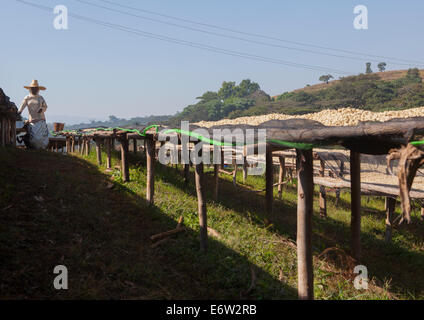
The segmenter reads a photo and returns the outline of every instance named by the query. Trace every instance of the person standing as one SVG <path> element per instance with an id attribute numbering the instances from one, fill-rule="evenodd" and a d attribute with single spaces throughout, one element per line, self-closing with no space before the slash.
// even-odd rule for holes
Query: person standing
<path id="1" fill-rule="evenodd" d="M 28 122 L 28 126 L 29 144 L 30 148 L 41 149 L 46 149 L 49 143 L 48 130 L 46 122 L 45 113 L 47 109 L 47 105 L 43 97 L 39 93 L 40 90 L 46 90 L 46 88 L 39 85 L 37 80 L 32 80 L 31 84 L 23 87 L 29 90 L 29 94 L 24 99 L 18 112 L 20 114 L 25 110 L 23 109 L 28 108 L 29 118 Z"/>

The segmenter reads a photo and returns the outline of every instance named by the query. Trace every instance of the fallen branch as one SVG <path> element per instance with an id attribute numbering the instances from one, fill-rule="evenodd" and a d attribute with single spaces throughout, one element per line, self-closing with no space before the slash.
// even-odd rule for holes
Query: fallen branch
<path id="1" fill-rule="evenodd" d="M 160 239 L 173 235 L 186 230 L 186 228 L 184 227 L 178 227 L 178 228 L 164 232 L 154 235 L 150 237 L 150 240 L 154 241 Z"/>
<path id="2" fill-rule="evenodd" d="M 182 224 L 183 224 L 184 218 L 183 216 L 180 216 L 178 222 L 178 223 L 176 228 L 178 228 L 176 229 L 181 228 Z"/>
<path id="3" fill-rule="evenodd" d="M 165 238 L 158 241 L 151 245 L 151 248 L 155 248 L 164 243 L 170 240 L 170 237 L 169 236 Z"/>
<path id="4" fill-rule="evenodd" d="M 220 239 L 222 238 L 221 234 L 214 229 L 210 227 L 207 227 L 208 233 L 211 236 L 216 237 L 214 238 Z"/>
<path id="5" fill-rule="evenodd" d="M 229 175 L 233 175 L 233 171 L 230 172 L 222 169 L 217 170 L 220 172 L 218 173 L 221 173 Z"/>

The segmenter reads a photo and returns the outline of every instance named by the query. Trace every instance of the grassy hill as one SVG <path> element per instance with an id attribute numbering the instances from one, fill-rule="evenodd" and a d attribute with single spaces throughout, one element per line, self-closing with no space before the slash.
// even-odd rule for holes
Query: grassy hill
<path id="1" fill-rule="evenodd" d="M 265 180 L 263 176 L 249 176 L 246 184 L 242 185 L 242 177 L 237 175 L 238 187 L 234 188 L 230 176 L 222 175 L 220 183 L 220 197 L 218 201 L 212 201 L 213 175 L 206 174 L 208 223 L 218 234 L 209 238 L 209 249 L 207 255 L 199 252 L 197 205 L 193 173 L 189 185 L 183 182 L 182 169 L 156 164 L 155 206 L 149 207 L 145 200 L 146 175 L 145 158 L 140 154 L 130 156 L 130 183 L 123 183 L 119 169 L 106 170 L 104 166 L 97 166 L 95 151 L 85 158 L 55 153 L 0 148 L 0 299 L 26 298 L 35 299 L 288 299 L 296 298 L 297 275 L 296 240 L 296 185 L 291 183 L 285 187 L 282 200 L 275 193 L 274 212 L 271 216 L 265 213 L 264 194 L 244 191 L 264 188 Z M 424 278 L 419 276 L 424 266 L 422 222 L 418 220 L 419 211 L 414 211 L 412 224 L 396 226 L 392 244 L 384 241 L 385 221 L 384 200 L 380 198 L 363 199 L 362 231 L 363 257 L 360 263 L 368 267 L 369 290 L 359 291 L 354 288 L 352 266 L 343 262 L 344 255 L 338 250 L 329 251 L 334 254 L 322 254 L 325 249 L 336 247 L 349 253 L 350 193 L 342 193 L 341 200 L 336 208 L 334 195 L 329 192 L 327 196 L 329 217 L 320 219 L 318 201 L 314 202 L 313 229 L 313 244 L 316 299 L 424 299 Z M 152 247 L 151 235 L 175 228 L 180 215 L 184 217 L 184 225 L 187 229 L 160 246 Z M 52 284 L 54 278 L 53 267 L 60 264 L 67 266 L 69 273 L 69 290 L 54 290 Z M 250 292 L 252 271 L 257 277 Z M 113 156 L 114 164 L 119 164 L 119 156 L 116 152 Z"/>
<path id="2" fill-rule="evenodd" d="M 315 112 L 325 109 L 335 109 L 345 107 L 350 107 L 375 111 L 398 110 L 424 106 L 424 87 L 422 81 L 424 70 L 410 69 L 357 75 L 345 77 L 326 83 L 318 84 L 271 97 L 260 89 L 260 85 L 249 80 L 243 80 L 238 86 L 233 82 L 224 82 L 218 92 L 209 91 L 198 98 L 199 102 L 193 105 L 187 106 L 183 111 L 172 118 L 168 123 L 172 125 L 179 125 L 181 120 L 187 120 L 191 122 L 202 121 L 214 121 L 226 118 L 261 115 L 270 113 L 301 114 Z"/>
<path id="3" fill-rule="evenodd" d="M 376 72 L 372 74 L 378 76 L 377 80 L 389 81 L 396 80 L 403 78 L 407 75 L 408 70 L 396 70 L 392 71 Z M 340 80 L 334 80 L 327 83 L 329 84 L 324 83 L 320 83 L 306 86 L 306 87 L 294 90 L 293 92 L 300 92 L 302 91 L 308 93 L 313 93 L 327 88 L 336 84 L 340 82 Z M 424 79 L 424 70 L 419 70 L 420 77 Z M 274 99 L 278 98 L 279 95 L 275 96 L 273 96 Z"/>

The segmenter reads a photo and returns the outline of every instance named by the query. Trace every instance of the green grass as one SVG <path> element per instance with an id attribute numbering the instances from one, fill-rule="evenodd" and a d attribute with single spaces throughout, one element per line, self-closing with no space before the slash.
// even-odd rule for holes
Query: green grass
<path id="1" fill-rule="evenodd" d="M 181 165 L 178 169 L 168 166 L 156 165 L 154 208 L 144 202 L 146 182 L 145 158 L 131 155 L 130 183 L 123 183 L 118 169 L 105 173 L 105 166 L 97 166 L 94 152 L 85 158 L 42 152 L 29 152 L 17 150 L 1 150 L 0 163 L 0 218 L 0 259 L 1 298 L 75 298 L 222 299 L 295 299 L 297 282 L 296 233 L 296 186 L 291 184 L 284 188 L 282 201 L 275 192 L 274 213 L 266 215 L 263 193 L 246 192 L 247 188 L 262 189 L 266 186 L 263 176 L 249 176 L 243 187 L 241 174 L 237 176 L 238 188 L 233 187 L 230 176 L 221 175 L 219 201 L 212 201 L 212 175 L 206 174 L 208 225 L 220 233 L 220 238 L 209 237 L 209 251 L 203 255 L 199 249 L 197 203 L 193 175 L 188 185 L 184 184 Z M 423 299 L 424 278 L 419 274 L 424 264 L 422 223 L 414 216 L 412 225 L 396 226 L 391 244 L 384 243 L 384 199 L 363 197 L 362 239 L 363 257 L 360 263 L 367 266 L 370 279 L 369 290 L 356 290 L 353 285 L 354 274 L 351 265 L 340 263 L 338 256 L 317 257 L 325 248 L 338 247 L 349 253 L 350 206 L 348 193 L 342 193 L 338 208 L 333 193 L 328 195 L 328 218 L 319 218 L 317 189 L 314 205 L 313 235 L 315 295 L 317 299 Z M 53 266 L 59 261 L 68 266 L 73 277 L 68 292 L 59 292 L 51 288 Z M 19 187 L 25 184 L 34 184 L 46 200 L 46 207 L 34 211 L 28 203 L 23 210 L 14 211 L 15 201 L 30 202 L 33 195 L 19 194 Z M 150 235 L 174 228 L 180 216 L 184 216 L 184 225 L 189 229 L 156 248 L 150 248 Z M 258 277 L 254 289 L 246 295 L 251 279 L 251 268 Z M 111 178 L 115 186 L 112 190 L 104 187 Z M 114 153 L 113 164 L 119 164 L 118 155 Z M 25 164 L 40 163 L 41 168 Z M 18 168 L 16 162 L 25 168 Z M 12 204 L 12 208 L 2 210 Z"/>

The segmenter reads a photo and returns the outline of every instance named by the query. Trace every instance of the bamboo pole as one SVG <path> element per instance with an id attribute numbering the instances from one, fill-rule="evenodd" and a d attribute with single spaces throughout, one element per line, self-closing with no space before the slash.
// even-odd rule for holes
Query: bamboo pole
<path id="1" fill-rule="evenodd" d="M 272 214 L 273 208 L 273 163 L 272 152 L 267 150 L 266 155 L 266 210 L 267 214 Z"/>
<path id="2" fill-rule="evenodd" d="M 149 203 L 149 205 L 153 205 L 154 203 L 154 181 L 155 149 L 155 141 L 151 139 L 146 139 L 146 146 L 147 168 L 147 181 L 146 198 Z"/>
<path id="3" fill-rule="evenodd" d="M 297 247 L 298 269 L 298 297 L 303 300 L 307 299 L 311 300 L 314 298 L 313 275 L 312 244 L 312 225 L 313 203 L 313 157 L 312 150 L 300 150 L 296 150 L 297 154 L 298 195 L 297 216 Z"/>
<path id="4" fill-rule="evenodd" d="M 96 151 L 97 163 L 99 166 L 102 165 L 102 160 L 101 147 L 101 143 L 100 139 L 95 139 L 94 142 L 95 140 L 96 147 Z"/>
<path id="5" fill-rule="evenodd" d="M 279 158 L 279 179 L 278 184 L 279 182 L 278 189 L 278 193 L 280 200 L 282 197 L 283 182 L 285 174 L 285 157 L 281 156 Z"/>
<path id="6" fill-rule="evenodd" d="M 109 169 L 111 168 L 111 147 L 112 142 L 111 138 L 107 138 L 105 141 L 106 153 L 107 157 L 106 158 L 106 168 Z"/>
<path id="7" fill-rule="evenodd" d="M 204 190 L 204 174 L 203 176 L 204 169 L 204 165 L 201 161 L 202 153 L 202 149 L 200 149 L 198 155 L 199 157 L 195 166 L 195 176 L 196 190 L 198 202 L 198 212 L 200 231 L 200 247 L 202 252 L 207 252 L 207 215 L 206 202 Z M 202 143 L 198 142 L 196 143 Z"/>
<path id="8" fill-rule="evenodd" d="M 393 223 L 395 207 L 396 203 L 396 199 L 390 197 L 386 197 L 386 202 L 387 206 L 386 211 L 386 219 L 385 223 L 386 225 L 385 238 L 385 242 L 389 243 L 392 239 L 392 235 Z"/>
<path id="9" fill-rule="evenodd" d="M 352 256 L 357 260 L 360 258 L 361 252 L 360 234 L 361 230 L 361 184 L 360 173 L 361 169 L 360 164 L 360 154 L 354 151 L 350 151 L 350 164 L 351 186 L 351 244 Z"/>
<path id="10" fill-rule="evenodd" d="M 320 186 L 319 196 L 320 216 L 321 217 L 323 218 L 327 216 L 326 196 L 326 190 L 324 186 Z M 325 175 L 325 162 L 322 160 L 320 160 L 320 169 L 319 173 L 320 177 L 324 177 Z"/>

